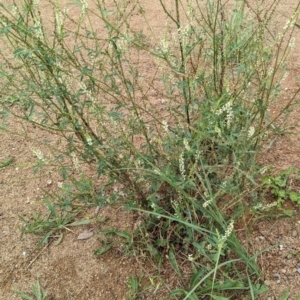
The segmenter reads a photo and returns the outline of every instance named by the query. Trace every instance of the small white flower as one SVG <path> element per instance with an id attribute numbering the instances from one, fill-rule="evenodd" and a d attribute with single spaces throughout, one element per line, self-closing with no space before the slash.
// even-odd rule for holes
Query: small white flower
<path id="1" fill-rule="evenodd" d="M 181 175 L 185 181 L 186 177 L 185 171 L 184 158 L 184 153 L 181 153 L 180 157 L 179 158 L 179 168 Z"/>
<path id="2" fill-rule="evenodd" d="M 292 37 L 289 43 L 289 46 L 292 50 L 294 48 L 295 44 L 295 37 Z"/>
<path id="3" fill-rule="evenodd" d="M 208 199 L 210 200 L 206 200 L 203 204 L 202 207 L 203 205 L 203 208 L 209 207 L 208 206 L 212 203 L 212 199 Z"/>
<path id="4" fill-rule="evenodd" d="M 184 138 L 183 140 L 183 144 L 184 144 L 186 150 L 189 151 L 190 151 L 190 148 L 188 140 Z"/>
<path id="5" fill-rule="evenodd" d="M 161 173 L 159 169 L 155 169 L 153 172 L 158 175 L 161 175 Z"/>
<path id="6" fill-rule="evenodd" d="M 169 129 L 167 121 L 163 120 L 162 122 L 163 128 L 165 132 L 169 132 Z"/>
<path id="7" fill-rule="evenodd" d="M 283 30 L 285 30 L 289 27 L 290 21 L 291 20 L 287 20 L 284 26 L 283 25 Z"/>
<path id="8" fill-rule="evenodd" d="M 207 250 L 211 250 L 212 249 L 212 245 L 210 244 L 209 243 L 206 247 Z"/>
<path id="9" fill-rule="evenodd" d="M 251 138 L 254 134 L 255 132 L 255 128 L 252 126 L 250 126 L 248 132 L 248 138 Z"/>
<path id="10" fill-rule="evenodd" d="M 14 4 L 12 7 L 11 5 L 11 11 L 13 15 L 16 15 L 17 13 L 17 8 Z"/>
<path id="11" fill-rule="evenodd" d="M 72 151 L 71 155 L 73 163 L 74 166 L 77 172 L 80 173 L 81 171 L 81 170 L 78 159 L 75 153 L 73 152 Z"/>
<path id="12" fill-rule="evenodd" d="M 269 167 L 268 169 L 268 166 L 264 166 L 264 167 L 260 169 L 259 173 L 263 175 L 267 170 L 268 172 Z"/>
<path id="13" fill-rule="evenodd" d="M 188 261 L 193 262 L 195 259 L 192 254 L 188 254 Z"/>
<path id="14" fill-rule="evenodd" d="M 58 188 L 63 188 L 63 182 L 62 181 L 58 181 L 57 184 Z"/>
<path id="15" fill-rule="evenodd" d="M 88 145 L 91 146 L 92 146 L 93 142 L 90 136 L 87 136 L 86 139 Z"/>

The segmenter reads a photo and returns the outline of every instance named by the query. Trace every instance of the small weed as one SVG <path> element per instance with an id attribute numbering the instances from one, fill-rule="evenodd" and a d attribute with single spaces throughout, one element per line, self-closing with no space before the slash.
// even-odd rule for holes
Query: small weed
<path id="1" fill-rule="evenodd" d="M 288 290 L 284 292 L 283 293 L 280 297 L 279 300 L 288 300 L 290 295 L 290 291 Z"/>
<path id="2" fill-rule="evenodd" d="M 286 170 L 281 171 L 278 175 L 272 176 L 273 175 L 268 175 L 264 176 L 263 181 L 263 182 L 268 190 L 270 190 L 271 194 L 275 196 L 277 200 L 277 208 L 281 208 L 283 203 L 288 200 L 290 200 L 294 203 L 298 205 L 300 205 L 300 193 L 293 190 L 288 183 L 290 176 L 292 175 L 296 176 L 296 179 L 298 179 L 300 174 L 300 172 L 296 173 L 295 169 L 293 168 L 289 168 Z"/>
<path id="3" fill-rule="evenodd" d="M 9 157 L 9 158 L 3 161 L 0 161 L 0 168 L 3 168 L 8 166 L 12 164 L 15 160 L 13 157 Z"/>
<path id="4" fill-rule="evenodd" d="M 112 229 L 107 229 L 109 230 L 102 230 L 93 238 L 96 238 L 103 235 L 107 236 L 114 236 L 119 237 L 122 239 L 122 243 L 125 249 L 129 249 L 132 245 L 132 235 L 129 233 L 125 231 L 121 231 Z M 97 256 L 103 255 L 103 254 L 112 249 L 112 248 L 116 243 L 120 243 L 118 241 L 114 240 L 110 237 L 105 238 L 107 239 L 102 240 L 102 247 L 94 251 L 94 254 Z"/>
<path id="5" fill-rule="evenodd" d="M 20 218 L 24 223 L 25 226 L 21 229 L 24 233 L 28 233 L 43 234 L 43 235 L 38 244 L 38 248 L 49 242 L 49 239 L 55 239 L 55 244 L 58 245 L 62 240 L 64 236 L 64 232 L 70 228 L 68 227 L 84 225 L 91 223 L 93 221 L 90 219 L 88 220 L 74 221 L 74 214 L 65 210 L 58 209 L 53 203 L 46 199 L 44 199 L 48 212 L 46 217 L 42 217 L 41 214 L 33 212 L 31 214 L 31 219 L 27 220 L 24 217 L 20 216 Z"/>
<path id="6" fill-rule="evenodd" d="M 139 299 L 139 287 L 141 279 L 136 277 L 130 276 L 130 277 L 127 284 L 129 289 L 129 290 L 126 295 L 128 300 L 135 300 Z"/>
<path id="7" fill-rule="evenodd" d="M 22 298 L 22 299 L 29 300 L 46 300 L 47 294 L 48 294 L 47 291 L 43 291 L 41 288 L 39 281 L 37 279 L 36 285 L 35 283 L 32 287 L 33 293 L 34 296 L 31 296 L 20 291 L 16 291 L 14 292 Z"/>

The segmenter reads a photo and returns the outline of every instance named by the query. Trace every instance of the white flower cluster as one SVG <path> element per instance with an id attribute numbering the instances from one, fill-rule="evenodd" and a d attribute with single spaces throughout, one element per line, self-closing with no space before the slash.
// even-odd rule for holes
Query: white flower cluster
<path id="1" fill-rule="evenodd" d="M 294 12 L 294 14 L 289 18 L 291 19 L 288 19 L 283 27 L 283 32 L 281 32 L 277 35 L 277 39 L 279 39 L 283 38 L 283 37 L 285 33 L 289 28 L 293 27 L 300 13 L 300 10 L 299 9 Z"/>
<path id="2" fill-rule="evenodd" d="M 181 175 L 185 181 L 186 177 L 185 169 L 184 160 L 184 153 L 181 153 L 180 157 L 179 158 L 179 168 Z"/>
<path id="3" fill-rule="evenodd" d="M 78 159 L 75 153 L 73 152 L 72 151 L 71 155 L 73 163 L 74 166 L 77 172 L 80 173 L 81 171 L 81 170 Z"/>
<path id="4" fill-rule="evenodd" d="M 205 201 L 202 206 L 204 207 L 202 208 L 205 208 L 209 206 L 212 202 L 212 199 L 209 199 Z"/>
<path id="5" fill-rule="evenodd" d="M 222 107 L 216 111 L 217 116 L 218 115 L 220 115 L 224 112 L 226 112 L 226 116 L 227 128 L 230 128 L 232 121 L 234 117 L 233 111 L 232 108 L 232 104 L 233 106 L 232 100 L 230 100 Z"/>
<path id="6" fill-rule="evenodd" d="M 164 131 L 167 133 L 169 132 L 169 129 L 167 121 L 163 120 L 162 123 Z"/>
<path id="7" fill-rule="evenodd" d="M 231 220 L 223 236 L 220 237 L 220 241 L 219 246 L 223 246 L 223 245 L 231 234 L 234 228 L 234 220 Z"/>
<path id="8" fill-rule="evenodd" d="M 9 8 L 11 9 L 11 13 L 14 15 L 18 14 L 17 13 L 17 7 L 14 5 L 13 5 Z"/>
<path id="9" fill-rule="evenodd" d="M 257 204 L 259 205 L 254 206 L 254 208 L 255 210 L 259 210 L 263 211 L 268 210 L 273 207 L 277 206 L 277 201 L 274 201 L 274 202 L 264 205 L 261 203 Z"/>
<path id="10" fill-rule="evenodd" d="M 89 146 L 92 146 L 93 145 L 93 141 L 91 137 L 90 136 L 86 136 L 86 141 Z"/>
<path id="11" fill-rule="evenodd" d="M 36 19 L 34 23 L 34 24 L 36 31 L 36 36 L 39 40 L 44 41 L 44 34 L 42 28 L 40 19 Z"/>
<path id="12" fill-rule="evenodd" d="M 293 49 L 295 45 L 295 37 L 293 37 L 290 39 L 289 46 L 292 50 Z"/>
<path id="13" fill-rule="evenodd" d="M 32 148 L 31 149 L 31 150 L 41 162 L 46 162 L 46 158 L 45 157 L 41 151 L 40 149 Z"/>
<path id="14" fill-rule="evenodd" d="M 168 42 L 165 38 L 160 41 L 161 46 L 161 50 L 164 55 L 167 55 L 169 51 L 169 44 Z"/>
<path id="15" fill-rule="evenodd" d="M 184 146 L 187 151 L 190 151 L 190 148 L 188 140 L 185 138 L 184 137 L 183 142 Z"/>
<path id="16" fill-rule="evenodd" d="M 81 12 L 83 15 L 86 11 L 88 7 L 88 3 L 87 0 L 79 0 L 81 5 Z"/>
<path id="17" fill-rule="evenodd" d="M 95 102 L 95 97 L 92 95 L 91 90 L 88 90 L 86 85 L 84 84 L 86 83 L 81 82 L 79 83 L 80 85 L 81 90 L 85 93 L 88 99 L 94 104 Z"/>
<path id="18" fill-rule="evenodd" d="M 64 23 L 66 16 L 68 12 L 68 9 L 64 9 L 63 13 L 58 7 L 55 12 L 56 29 L 58 34 L 62 39 L 64 32 Z"/>
<path id="19" fill-rule="evenodd" d="M 181 42 L 184 48 L 186 47 L 188 43 L 188 39 L 190 30 L 190 26 L 189 24 L 184 27 L 180 27 L 178 30 L 178 34 Z"/>
<path id="20" fill-rule="evenodd" d="M 193 262 L 195 259 L 192 254 L 188 254 L 188 261 Z"/>

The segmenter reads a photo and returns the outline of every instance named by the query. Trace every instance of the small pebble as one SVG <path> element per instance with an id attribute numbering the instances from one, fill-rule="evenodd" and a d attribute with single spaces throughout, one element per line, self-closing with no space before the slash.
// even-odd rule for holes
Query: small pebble
<path id="1" fill-rule="evenodd" d="M 275 272 L 274 277 L 278 280 L 275 282 L 280 283 L 281 278 L 280 274 L 276 273 Z"/>
<path id="2" fill-rule="evenodd" d="M 288 271 L 286 269 L 282 269 L 279 271 L 283 274 L 284 274 Z"/>
<path id="3" fill-rule="evenodd" d="M 292 237 L 297 237 L 298 233 L 296 230 L 293 230 L 292 233 Z"/>
<path id="4" fill-rule="evenodd" d="M 47 183 L 47 187 L 48 186 L 52 185 L 52 180 L 50 179 L 48 179 L 46 183 Z"/>
<path id="5" fill-rule="evenodd" d="M 265 280 L 264 282 L 266 286 L 270 286 L 272 283 L 273 282 L 269 280 Z"/>
<path id="6" fill-rule="evenodd" d="M 279 245 L 279 250 L 283 250 L 283 245 L 281 245 L 283 244 Z"/>

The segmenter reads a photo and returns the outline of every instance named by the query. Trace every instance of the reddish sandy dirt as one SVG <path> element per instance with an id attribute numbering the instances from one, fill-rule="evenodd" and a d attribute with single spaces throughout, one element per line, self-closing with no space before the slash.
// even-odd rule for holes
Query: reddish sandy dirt
<path id="1" fill-rule="evenodd" d="M 141 278 L 141 286 L 139 299 L 169 299 L 168 292 L 180 286 L 172 268 L 167 264 L 158 271 L 157 266 L 146 257 L 126 255 L 121 243 L 117 243 L 113 250 L 98 257 L 92 253 L 101 246 L 101 237 L 78 240 L 78 235 L 86 230 L 96 232 L 104 228 L 114 228 L 131 231 L 135 225 L 131 214 L 119 207 L 109 207 L 96 212 L 94 208 L 83 211 L 82 217 L 99 220 L 85 226 L 74 227 L 65 236 L 62 242 L 57 246 L 52 243 L 37 249 L 37 244 L 40 237 L 30 234 L 22 234 L 20 229 L 23 225 L 19 217 L 20 215 L 29 217 L 32 211 L 45 212 L 43 201 L 44 191 L 53 192 L 58 189 L 58 184 L 62 181 L 55 168 L 45 169 L 35 175 L 32 168 L 37 159 L 30 148 L 38 147 L 47 155 L 47 149 L 43 149 L 39 142 L 47 139 L 49 143 L 56 143 L 56 137 L 33 126 L 12 121 L 9 128 L 14 132 L 26 132 L 27 138 L 23 133 L 19 136 L 0 131 L 0 161 L 14 156 L 14 163 L 4 168 L 0 169 L 0 300 L 21 299 L 13 291 L 18 290 L 31 294 L 31 287 L 38 279 L 43 289 L 48 291 L 48 299 L 63 300 L 69 299 L 88 300 L 117 300 L 130 299 L 126 296 L 130 276 Z M 253 246 L 251 251 L 263 252 L 257 259 L 262 269 L 262 279 L 270 290 L 259 299 L 279 300 L 285 291 L 290 290 L 289 299 L 297 299 L 300 294 L 300 219 L 299 208 L 286 204 L 293 209 L 294 217 L 280 218 L 266 218 L 255 220 L 248 229 L 242 228 L 240 236 Z M 296 105 L 289 118 L 289 124 L 293 126 L 292 135 L 278 136 L 271 148 L 262 153 L 260 159 L 262 163 L 270 165 L 280 170 L 291 166 L 300 169 L 300 142 L 299 109 Z M 271 114 L 276 114 L 281 106 L 288 101 L 300 84 L 294 79 L 300 76 L 300 29 L 296 34 L 295 47 L 289 59 L 289 74 L 284 84 L 286 89 L 281 101 Z M 154 1 L 143 0 L 145 9 L 150 15 L 151 24 L 158 32 L 166 24 L 158 0 Z M 277 7 L 277 26 L 283 26 L 299 0 L 286 0 Z M 138 29 L 141 23 L 137 16 L 132 22 Z M 39 5 L 47 7 L 46 1 L 40 1 Z M 62 7 L 70 1 L 59 1 Z M 78 11 L 70 9 L 70 13 L 76 15 Z M 295 188 L 300 190 L 300 184 L 294 183 Z M 255 6 L 254 0 L 251 5 Z"/>

